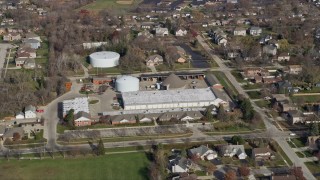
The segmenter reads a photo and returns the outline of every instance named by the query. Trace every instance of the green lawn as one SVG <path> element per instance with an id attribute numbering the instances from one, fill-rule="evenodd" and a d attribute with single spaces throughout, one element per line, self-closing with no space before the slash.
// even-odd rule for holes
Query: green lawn
<path id="1" fill-rule="evenodd" d="M 291 96 L 292 101 L 296 102 L 300 100 L 298 99 L 302 99 L 306 102 L 304 103 L 316 103 L 320 101 L 320 95 L 312 95 L 308 96 Z"/>
<path id="2" fill-rule="evenodd" d="M 114 9 L 121 10 L 121 9 L 126 10 L 135 7 L 140 2 L 142 1 L 138 0 L 133 0 L 133 4 L 121 4 L 117 3 L 117 0 L 97 0 L 85 6 L 78 9 L 85 9 L 93 11 L 100 11 L 106 9 L 111 9 L 116 10 Z"/>
<path id="3" fill-rule="evenodd" d="M 247 84 L 242 87 L 246 90 L 255 89 L 257 89 L 262 88 L 262 84 Z"/>
<path id="4" fill-rule="evenodd" d="M 291 138 L 291 140 L 296 146 L 297 147 L 305 147 L 306 145 L 305 146 L 306 140 L 307 139 L 299 138 Z"/>
<path id="5" fill-rule="evenodd" d="M 318 174 L 317 179 L 320 179 L 320 175 L 319 177 L 320 171 L 320 166 L 319 162 L 306 162 L 305 164 L 308 168 L 313 174 Z"/>
<path id="6" fill-rule="evenodd" d="M 93 68 L 89 70 L 89 74 L 120 74 L 121 72 L 121 70 L 117 67 L 113 67 L 109 68 Z"/>
<path id="7" fill-rule="evenodd" d="M 34 160 L 25 160 L 21 161 L 15 160 L 11 160 L 8 162 L 3 160 L 0 164 L 1 169 L 0 174 L 1 179 L 12 179 L 31 180 L 42 179 L 40 180 L 49 179 L 58 179 L 56 180 L 73 179 L 83 180 L 92 179 L 113 179 L 117 180 L 138 179 L 148 179 L 148 167 L 149 161 L 145 153 L 130 153 L 126 154 L 117 154 L 94 157 L 86 157 L 74 159 L 56 159 Z"/>
<path id="8" fill-rule="evenodd" d="M 243 83 L 248 81 L 244 80 L 240 72 L 241 71 L 234 70 L 230 72 L 232 73 L 232 74 L 236 79 L 239 83 Z"/>
<path id="9" fill-rule="evenodd" d="M 255 101 L 254 103 L 261 108 L 268 108 L 270 104 L 270 101 L 262 100 L 258 100 L 260 101 Z"/>
<path id="10" fill-rule="evenodd" d="M 248 91 L 247 93 L 250 98 L 253 99 L 260 99 L 261 98 L 261 94 L 260 91 Z"/>

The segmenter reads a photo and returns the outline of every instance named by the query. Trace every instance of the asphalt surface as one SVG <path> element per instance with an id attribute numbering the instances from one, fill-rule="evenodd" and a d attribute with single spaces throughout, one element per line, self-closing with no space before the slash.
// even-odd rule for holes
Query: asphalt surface
<path id="1" fill-rule="evenodd" d="M 2 78 L 3 71 L 5 64 L 4 64 L 5 62 L 7 50 L 8 49 L 12 47 L 10 44 L 0 44 L 0 75 Z"/>

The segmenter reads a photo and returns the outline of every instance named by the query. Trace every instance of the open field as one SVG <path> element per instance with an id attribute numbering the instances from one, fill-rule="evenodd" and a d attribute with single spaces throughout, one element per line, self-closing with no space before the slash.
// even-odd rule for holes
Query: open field
<path id="1" fill-rule="evenodd" d="M 34 179 L 32 180 L 41 179 L 115 179 L 119 180 L 132 179 L 147 179 L 149 161 L 145 153 L 125 153 L 120 155 L 115 154 L 98 157 L 86 157 L 74 159 L 56 159 L 34 160 L 11 160 L 7 162 L 3 160 L 0 164 L 1 169 L 0 174 L 1 179 Z"/>
<path id="2" fill-rule="evenodd" d="M 81 9 L 85 9 L 93 11 L 100 11 L 106 9 L 118 9 L 118 10 L 123 9 L 125 9 L 123 10 L 132 8 L 140 2 L 139 0 L 103 0 L 97 0 L 85 6 L 80 8 Z"/>

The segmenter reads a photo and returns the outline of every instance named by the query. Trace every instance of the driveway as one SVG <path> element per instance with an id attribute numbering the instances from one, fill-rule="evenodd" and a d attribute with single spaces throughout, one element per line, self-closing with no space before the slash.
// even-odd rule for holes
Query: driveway
<path id="1" fill-rule="evenodd" d="M 209 64 L 207 59 L 200 54 L 200 52 L 194 51 L 190 48 L 191 47 L 185 44 L 179 44 L 179 46 L 180 46 L 185 50 L 187 54 L 191 55 L 191 63 L 194 68 L 210 68 L 210 64 Z"/>

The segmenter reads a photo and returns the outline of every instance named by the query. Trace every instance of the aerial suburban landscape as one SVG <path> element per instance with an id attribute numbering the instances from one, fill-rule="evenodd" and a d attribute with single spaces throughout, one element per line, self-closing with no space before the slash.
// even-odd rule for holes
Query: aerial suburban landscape
<path id="1" fill-rule="evenodd" d="M 123 180 L 246 180 L 320 180 L 320 0 L 76 0 L 0 0 L 0 180 L 41 180 L 45 179 L 60 180 L 90 180 L 94 179 Z"/>

